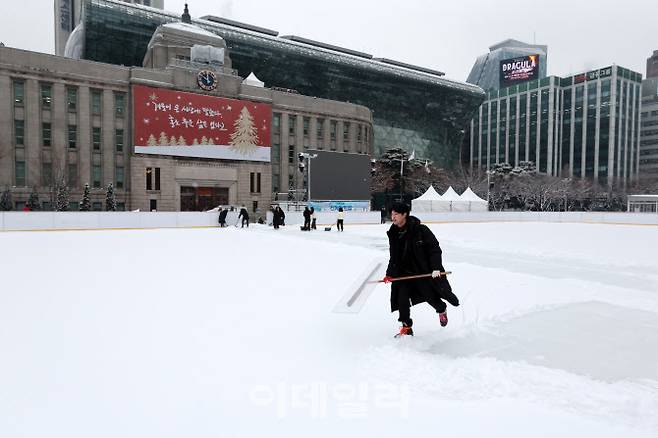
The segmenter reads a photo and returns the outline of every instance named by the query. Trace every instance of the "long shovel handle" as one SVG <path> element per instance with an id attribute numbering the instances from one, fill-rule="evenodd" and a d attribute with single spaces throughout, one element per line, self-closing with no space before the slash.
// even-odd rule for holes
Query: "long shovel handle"
<path id="1" fill-rule="evenodd" d="M 390 282 L 416 279 L 425 278 L 431 277 L 433 275 L 430 273 L 428 274 L 424 274 L 408 276 L 399 277 L 390 279 Z M 446 276 L 453 273 L 451 272 L 453 271 L 446 271 L 441 273 L 439 277 L 442 276 Z M 384 283 L 384 282 L 383 278 L 382 280 L 370 281 L 367 283 Z"/>

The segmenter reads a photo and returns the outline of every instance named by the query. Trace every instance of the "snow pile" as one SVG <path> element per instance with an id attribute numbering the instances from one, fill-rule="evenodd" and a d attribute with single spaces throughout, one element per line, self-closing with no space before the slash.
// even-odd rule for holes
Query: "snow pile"
<path id="1" fill-rule="evenodd" d="M 658 241 L 654 227 L 525 223 L 431 225 L 443 247 L 445 267 L 455 273 L 450 280 L 463 305 L 449 310 L 450 324 L 443 330 L 428 305 L 413 307 L 415 338 L 394 341 L 397 315 L 388 312 L 388 286 L 378 286 L 360 314 L 337 314 L 331 311 L 371 260 L 387 256 L 386 226 L 347 225 L 344 233 L 302 232 L 287 226 L 277 232 L 267 227 L 176 230 L 0 233 L 0 264 L 12 268 L 0 292 L 0 436 L 132 437 L 247 436 L 356 436 L 376 432 L 378 436 L 544 436 L 655 437 L 658 429 L 658 261 L 651 254 Z"/>

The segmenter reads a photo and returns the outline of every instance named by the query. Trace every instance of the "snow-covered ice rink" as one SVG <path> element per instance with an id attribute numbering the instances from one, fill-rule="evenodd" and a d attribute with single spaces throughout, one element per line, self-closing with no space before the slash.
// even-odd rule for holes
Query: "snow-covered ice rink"
<path id="1" fill-rule="evenodd" d="M 411 308 L 416 337 L 396 341 L 397 315 L 389 312 L 389 285 L 378 285 L 359 314 L 333 313 L 333 309 L 371 261 L 388 257 L 387 225 L 349 226 L 344 233 L 317 231 L 302 234 L 296 226 L 276 231 L 262 225 L 251 228 L 0 233 L 0 264 L 4 273 L 0 290 L 0 438 L 85 437 L 309 437 L 313 436 L 448 437 L 657 437 L 658 428 L 658 227 L 584 224 L 515 223 L 431 224 L 441 244 L 446 268 L 454 272 L 450 280 L 463 305 L 448 308 L 449 326 L 441 328 L 436 314 L 425 304 Z"/>

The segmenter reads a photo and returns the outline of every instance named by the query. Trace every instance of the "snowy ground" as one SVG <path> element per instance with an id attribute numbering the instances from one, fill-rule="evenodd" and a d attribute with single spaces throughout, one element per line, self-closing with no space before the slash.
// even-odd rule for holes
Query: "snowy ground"
<path id="1" fill-rule="evenodd" d="M 358 315 L 331 312 L 369 262 L 387 255 L 386 226 L 346 226 L 344 233 L 317 231 L 305 234 L 290 226 L 277 232 L 268 227 L 175 230 L 39 232 L 0 233 L 0 264 L 4 269 L 0 305 L 0 437 L 40 437 L 360 436 L 487 436 L 526 437 L 531 436 L 656 437 L 658 427 L 658 228 L 637 226 L 520 223 L 431 225 L 442 245 L 446 268 L 455 272 L 450 281 L 463 306 L 448 309 L 450 324 L 443 329 L 428 305 L 413 307 L 415 338 L 394 341 L 397 315 L 389 313 L 388 286 L 379 285 Z"/>

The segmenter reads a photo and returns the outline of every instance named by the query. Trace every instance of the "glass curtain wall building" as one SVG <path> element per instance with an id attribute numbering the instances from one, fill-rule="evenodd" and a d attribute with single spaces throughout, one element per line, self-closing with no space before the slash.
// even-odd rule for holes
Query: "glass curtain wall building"
<path id="1" fill-rule="evenodd" d="M 269 87 L 282 87 L 295 90 L 302 94 L 363 105 L 373 110 L 374 147 L 376 155 L 390 147 L 397 146 L 416 151 L 416 155 L 433 160 L 436 165 L 446 168 L 458 167 L 460 160 L 460 146 L 464 135 L 464 131 L 478 106 L 484 101 L 485 94 L 479 87 L 445 78 L 442 73 L 394 61 L 293 36 L 278 36 L 278 32 L 213 17 L 192 20 L 194 24 L 224 38 L 231 56 L 232 66 L 244 78 L 252 72 Z M 149 39 L 158 25 L 179 20 L 180 15 L 107 0 L 85 0 L 83 13 L 84 37 L 80 39 L 84 59 L 129 66 L 141 66 Z"/>
<path id="2" fill-rule="evenodd" d="M 489 92 L 486 100 L 471 123 L 469 158 L 471 169 L 490 169 L 494 164 L 507 163 L 517 167 L 521 161 L 533 161 L 538 171 L 552 176 L 590 178 L 602 184 L 627 183 L 638 178 L 639 173 L 640 119 L 640 98 L 641 74 L 616 66 L 612 66 L 565 78 L 553 76 L 519 85 Z"/>

